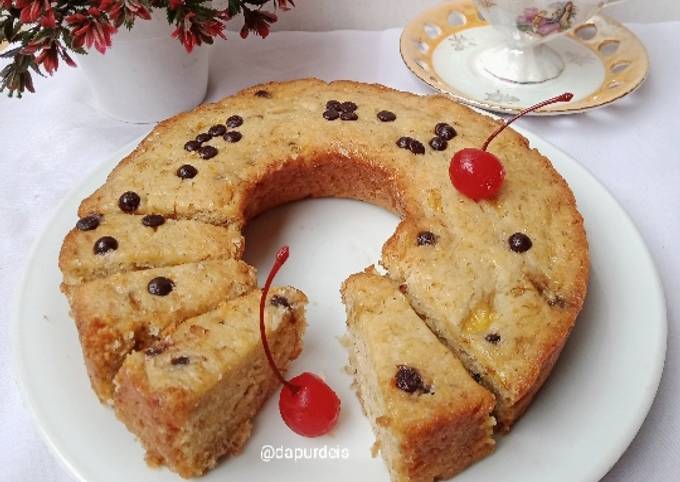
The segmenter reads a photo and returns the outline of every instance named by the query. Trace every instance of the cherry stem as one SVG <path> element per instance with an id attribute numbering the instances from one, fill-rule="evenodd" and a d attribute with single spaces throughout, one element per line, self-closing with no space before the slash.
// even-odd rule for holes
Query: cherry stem
<path id="1" fill-rule="evenodd" d="M 298 387 L 285 379 L 277 367 L 269 346 L 266 335 L 265 316 L 265 306 L 268 293 L 274 278 L 289 256 L 289 246 L 283 246 L 277 251 L 275 261 L 270 271 L 262 290 L 259 315 L 260 323 L 260 332 L 264 350 L 270 366 L 279 381 L 290 389 L 295 393 L 298 389 Z"/>
<path id="2" fill-rule="evenodd" d="M 529 107 L 523 110 L 510 119 L 506 121 L 489 136 L 483 145 L 481 149 L 486 151 L 490 142 L 514 121 L 528 113 L 536 110 L 548 105 L 559 102 L 569 102 L 573 97 L 572 93 L 567 92 L 558 96 L 551 98 Z"/>

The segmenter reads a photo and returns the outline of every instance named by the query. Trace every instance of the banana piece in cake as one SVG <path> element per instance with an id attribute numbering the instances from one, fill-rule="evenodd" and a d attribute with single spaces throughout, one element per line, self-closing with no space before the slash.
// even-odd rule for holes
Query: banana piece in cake
<path id="1" fill-rule="evenodd" d="M 100 215 L 94 214 L 80 219 L 73 230 L 67 235 L 61 249 L 59 264 L 66 284 L 77 284 L 120 272 L 216 259 L 240 258 L 243 250 L 243 239 L 238 228 L 234 225 L 216 226 L 195 221 L 167 219 L 159 215 L 138 216 L 123 214 L 112 214 Z"/>
<path id="2" fill-rule="evenodd" d="M 115 379 L 114 407 L 117 415 L 140 440 L 147 450 L 147 460 L 156 464 L 164 464 L 184 477 L 198 476 L 215 465 L 220 457 L 240 451 L 251 434 L 252 419 L 279 384 L 265 357 L 259 330 L 259 307 L 261 290 L 255 290 L 222 304 L 213 311 L 185 321 L 177 330 L 143 352 L 137 352 L 128 356 Z M 273 288 L 265 312 L 267 336 L 277 366 L 283 371 L 301 351 L 303 335 L 306 323 L 304 315 L 306 296 L 293 288 Z"/>
<path id="3" fill-rule="evenodd" d="M 112 392 L 112 379 L 128 353 L 134 350 L 143 349 L 161 336 L 164 330 L 170 330 L 186 319 L 213 309 L 221 302 L 241 295 L 256 287 L 255 270 L 242 261 L 230 260 L 220 260 L 185 264 L 176 266 L 121 273 L 78 285 L 61 285 L 70 302 L 72 315 L 77 325 L 85 361 L 93 388 L 103 402 L 109 402 Z"/>
<path id="4" fill-rule="evenodd" d="M 455 356 L 439 341 L 412 309 L 396 283 L 371 271 L 353 275 L 343 284 L 342 293 L 346 307 L 350 356 L 350 367 L 353 371 L 357 393 L 376 436 L 376 444 L 389 470 L 393 482 L 429 482 L 450 477 L 491 452 L 495 446 L 492 434 L 495 421 L 491 415 L 494 405 L 494 396 L 475 382 Z"/>

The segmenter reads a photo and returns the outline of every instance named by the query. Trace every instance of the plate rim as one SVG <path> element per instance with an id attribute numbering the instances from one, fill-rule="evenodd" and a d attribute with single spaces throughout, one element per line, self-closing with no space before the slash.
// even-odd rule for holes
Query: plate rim
<path id="1" fill-rule="evenodd" d="M 630 424 L 625 437 L 627 441 L 621 447 L 611 448 L 611 454 L 607 457 L 599 457 L 608 461 L 602 464 L 602 469 L 595 480 L 600 480 L 608 473 L 626 452 L 637 435 L 646 419 L 656 398 L 665 367 L 668 341 L 668 314 L 666 297 L 663 284 L 657 266 L 646 242 L 635 222 L 613 194 L 586 167 L 560 148 L 525 129 L 520 127 L 514 127 L 516 131 L 525 137 L 532 136 L 531 145 L 551 160 L 549 155 L 540 149 L 545 147 L 556 152 L 572 161 L 572 166 L 584 176 L 599 186 L 604 194 L 616 205 L 628 226 L 636 236 L 635 241 L 641 245 L 645 260 L 649 264 L 654 284 L 654 292 L 657 296 L 657 303 L 660 309 L 661 320 L 659 334 L 659 339 L 655 340 L 658 348 L 654 362 L 654 382 L 650 385 L 641 410 L 638 410 L 636 420 Z"/>
<path id="2" fill-rule="evenodd" d="M 56 442 L 57 435 L 48 427 L 47 418 L 36 402 L 35 395 L 28 387 L 28 370 L 20 350 L 21 326 L 20 313 L 27 286 L 29 274 L 37 252 L 43 244 L 47 233 L 60 216 L 65 205 L 95 176 L 105 170 L 109 160 L 120 160 L 134 149 L 148 134 L 148 132 L 116 150 L 81 179 L 73 188 L 68 191 L 56 206 L 52 214 L 33 241 L 30 248 L 11 303 L 9 335 L 12 368 L 11 373 L 24 407 L 29 413 L 33 424 L 50 451 L 69 474 L 79 481 L 87 481 L 86 477 Z M 535 148 L 551 160 L 548 150 L 556 153 L 566 159 L 576 171 L 590 182 L 595 184 L 609 200 L 617 206 L 625 221 L 636 237 L 635 241 L 640 244 L 646 261 L 650 267 L 657 302 L 660 310 L 659 337 L 655 342 L 659 347 L 653 366 L 654 381 L 649 386 L 641 406 L 637 411 L 627 429 L 622 443 L 609 446 L 609 453 L 604 457 L 601 453 L 598 472 L 591 474 L 598 480 L 605 476 L 624 454 L 634 439 L 648 415 L 657 393 L 663 374 L 667 352 L 668 322 L 666 298 L 660 274 L 645 240 L 633 220 L 616 198 L 585 166 L 557 146 L 524 128 L 513 126 L 515 130 L 529 140 L 531 147 Z M 483 111 L 483 115 L 495 116 Z"/>

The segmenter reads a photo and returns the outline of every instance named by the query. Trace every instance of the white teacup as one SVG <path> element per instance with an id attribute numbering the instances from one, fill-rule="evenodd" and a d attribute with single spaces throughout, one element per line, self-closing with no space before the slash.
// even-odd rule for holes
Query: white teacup
<path id="1" fill-rule="evenodd" d="M 505 42 L 485 50 L 480 54 L 478 61 L 484 70 L 503 80 L 519 83 L 538 83 L 557 77 L 564 70 L 564 63 L 559 54 L 545 45 L 548 40 L 572 30 L 594 15 L 603 7 L 624 0 L 474 0 L 480 14 L 494 27 L 504 34 Z"/>

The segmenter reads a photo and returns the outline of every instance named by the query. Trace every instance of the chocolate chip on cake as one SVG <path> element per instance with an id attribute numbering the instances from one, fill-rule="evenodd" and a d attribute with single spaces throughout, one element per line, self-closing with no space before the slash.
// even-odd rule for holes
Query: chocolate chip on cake
<path id="1" fill-rule="evenodd" d="M 340 119 L 344 121 L 354 121 L 358 120 L 358 115 L 354 112 L 342 112 L 340 115 Z"/>
<path id="2" fill-rule="evenodd" d="M 190 140 L 184 144 L 184 149 L 187 151 L 191 152 L 195 151 L 201 147 L 201 143 L 196 140 Z"/>
<path id="3" fill-rule="evenodd" d="M 480 374 L 478 373 L 472 373 L 472 377 L 475 382 L 480 383 L 482 378 Z"/>
<path id="4" fill-rule="evenodd" d="M 518 253 L 522 253 L 528 251 L 532 246 L 532 242 L 530 238 L 525 234 L 520 232 L 516 232 L 508 238 L 508 243 L 511 250 Z"/>
<path id="5" fill-rule="evenodd" d="M 425 148 L 423 144 L 419 141 L 415 139 L 411 139 L 408 147 L 411 152 L 418 155 L 425 154 Z"/>
<path id="6" fill-rule="evenodd" d="M 490 343 L 494 344 L 498 344 L 501 340 L 501 336 L 496 333 L 490 333 L 485 336 L 485 340 Z"/>
<path id="7" fill-rule="evenodd" d="M 76 228 L 81 231 L 88 231 L 96 229 L 99 225 L 101 220 L 101 216 L 97 214 L 93 214 L 82 218 L 78 220 L 76 224 Z"/>
<path id="8" fill-rule="evenodd" d="M 266 98 L 268 99 L 272 97 L 271 93 L 265 90 L 257 90 L 254 95 L 261 98 Z"/>
<path id="9" fill-rule="evenodd" d="M 406 294 L 408 292 L 408 288 L 407 284 L 403 283 L 399 285 L 399 290 L 402 294 Z"/>
<path id="10" fill-rule="evenodd" d="M 347 113 L 354 112 L 356 111 L 358 107 L 355 103 L 350 101 L 347 101 L 340 104 L 339 111 Z"/>
<path id="11" fill-rule="evenodd" d="M 164 224 L 166 219 L 161 215 L 153 214 L 143 216 L 142 220 L 142 224 L 147 227 L 156 228 Z"/>
<path id="12" fill-rule="evenodd" d="M 225 133 L 223 137 L 225 141 L 232 143 L 234 143 L 239 142 L 242 138 L 242 134 L 238 131 L 230 131 L 226 133 Z"/>
<path id="13" fill-rule="evenodd" d="M 324 111 L 323 116 L 326 120 L 331 121 L 338 119 L 340 117 L 340 113 L 336 110 L 332 110 L 331 109 Z"/>
<path id="14" fill-rule="evenodd" d="M 430 389 L 425 385 L 421 376 L 417 369 L 404 365 L 397 365 L 398 370 L 395 379 L 395 386 L 404 392 L 411 393 L 418 391 L 422 393 L 428 393 Z"/>
<path id="15" fill-rule="evenodd" d="M 412 138 L 404 136 L 402 137 L 401 137 L 397 140 L 396 145 L 400 148 L 404 149 L 408 149 L 412 140 Z"/>
<path id="16" fill-rule="evenodd" d="M 445 140 L 450 140 L 454 138 L 457 134 L 456 130 L 450 125 L 446 123 L 439 123 L 435 125 L 434 133 L 438 136 Z"/>
<path id="17" fill-rule="evenodd" d="M 389 111 L 384 110 L 377 113 L 377 117 L 380 121 L 385 122 L 391 122 L 395 120 L 396 120 L 396 114 L 390 111 Z"/>
<path id="18" fill-rule="evenodd" d="M 231 115 L 227 120 L 227 127 L 231 128 L 235 128 L 241 126 L 244 122 L 242 117 L 238 115 Z"/>
<path id="19" fill-rule="evenodd" d="M 284 297 L 279 295 L 273 295 L 270 301 L 270 304 L 274 306 L 282 306 L 286 308 L 290 308 L 290 303 L 287 298 Z"/>
<path id="20" fill-rule="evenodd" d="M 147 285 L 147 289 L 150 294 L 157 296 L 165 296 L 169 294 L 173 289 L 174 285 L 173 281 L 167 278 L 163 277 L 156 277 L 151 280 Z"/>
<path id="21" fill-rule="evenodd" d="M 217 137 L 223 135 L 226 131 L 227 129 L 225 125 L 221 124 L 216 124 L 211 127 L 208 131 L 209 134 L 213 137 Z"/>
<path id="22" fill-rule="evenodd" d="M 179 178 L 185 179 L 189 179 L 193 178 L 198 174 L 198 170 L 192 165 L 185 164 L 179 167 L 176 173 Z"/>
<path id="23" fill-rule="evenodd" d="M 429 142 L 430 147 L 435 150 L 440 151 L 442 151 L 446 149 L 448 144 L 446 140 L 438 136 L 434 136 Z"/>
<path id="24" fill-rule="evenodd" d="M 423 144 L 419 141 L 410 137 L 405 136 L 398 139 L 396 143 L 398 147 L 405 149 L 409 149 L 412 153 L 417 154 L 425 154 L 425 148 Z"/>
<path id="25" fill-rule="evenodd" d="M 211 146 L 207 145 L 209 146 L 203 146 L 198 150 L 199 156 L 203 159 L 209 159 L 217 155 L 218 151 L 215 147 Z"/>
<path id="26" fill-rule="evenodd" d="M 190 361 L 189 357 L 185 356 L 180 356 L 178 357 L 172 357 L 170 361 L 172 365 L 186 365 L 190 363 Z"/>
<path id="27" fill-rule="evenodd" d="M 196 142 L 202 144 L 209 141 L 212 137 L 210 134 L 206 133 L 202 133 L 196 136 Z"/>
<path id="28" fill-rule="evenodd" d="M 131 213 L 137 210 L 141 201 L 140 196 L 136 193 L 131 191 L 127 191 L 120 196 L 118 203 L 119 208 L 123 211 L 127 213 Z"/>
<path id="29" fill-rule="evenodd" d="M 340 111 L 341 109 L 341 104 L 339 101 L 335 100 L 329 100 L 326 104 L 326 108 L 327 110 L 331 110 Z"/>
<path id="30" fill-rule="evenodd" d="M 100 238 L 95 242 L 93 250 L 95 255 L 101 255 L 106 253 L 110 251 L 114 251 L 118 249 L 118 243 L 116 239 L 110 236 L 105 236 Z"/>
<path id="31" fill-rule="evenodd" d="M 436 244 L 437 240 L 437 236 L 433 233 L 429 231 L 422 231 L 417 234 L 416 242 L 417 246 L 432 245 Z"/>

